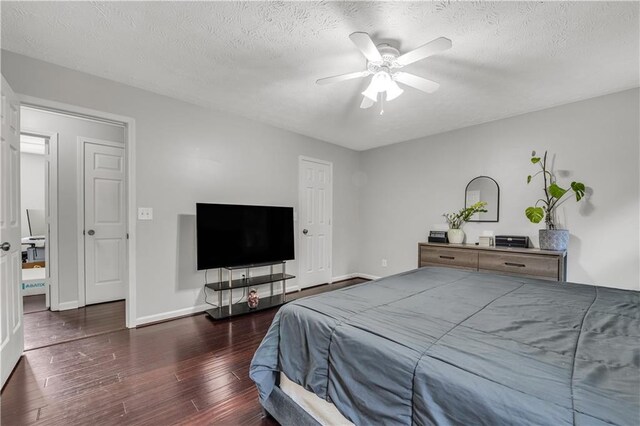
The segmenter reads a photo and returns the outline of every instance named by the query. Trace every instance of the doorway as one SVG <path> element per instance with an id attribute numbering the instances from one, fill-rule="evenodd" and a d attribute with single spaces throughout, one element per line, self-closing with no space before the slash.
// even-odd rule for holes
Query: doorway
<path id="1" fill-rule="evenodd" d="M 80 321 L 85 321 L 92 316 L 85 311 L 95 306 L 102 307 L 120 303 L 121 309 L 122 327 L 136 327 L 135 294 L 135 250 L 129 250 L 129 244 L 135 248 L 135 160 L 135 121 L 129 118 L 23 95 L 17 95 L 2 76 L 0 116 L 2 134 L 0 138 L 0 343 L 0 387 L 2 387 L 22 356 L 25 345 L 24 331 L 28 316 L 32 317 L 41 314 L 58 315 L 58 324 L 73 324 L 73 319 L 65 316 L 72 312 Z M 70 205 L 75 211 L 65 216 L 75 216 L 77 191 L 69 198 L 62 197 L 59 186 L 54 192 L 51 180 L 46 191 L 58 196 L 47 198 L 45 202 L 55 202 L 58 207 L 54 209 L 51 204 L 50 213 L 57 212 L 59 219 L 45 218 L 49 240 L 45 240 L 45 276 L 57 275 L 58 281 L 51 279 L 46 283 L 49 289 L 51 309 L 56 305 L 60 312 L 47 311 L 23 314 L 22 277 L 22 239 L 20 199 L 21 195 L 20 174 L 20 146 L 21 130 L 27 136 L 35 129 L 33 136 L 46 139 L 52 155 L 61 153 L 62 137 L 58 138 L 58 150 L 51 149 L 54 137 L 45 137 L 55 133 L 46 131 L 57 126 L 48 127 L 37 121 L 29 119 L 30 113 L 23 114 L 26 110 L 74 118 L 88 122 L 118 125 L 122 130 L 124 147 L 124 164 L 126 188 L 126 209 L 125 214 L 127 230 L 127 258 L 125 301 L 95 305 L 79 309 L 79 298 L 69 300 L 67 284 L 63 293 L 61 279 L 69 277 L 70 269 L 61 268 L 60 254 L 71 253 L 77 260 L 77 251 L 63 245 L 63 236 L 70 234 L 74 241 L 76 237 L 76 227 L 69 228 L 61 218 L 61 205 Z M 90 330 L 82 325 L 69 328 L 90 331 L 70 338 L 60 332 L 61 339 L 56 343 L 108 332 L 113 325 L 107 321 Z M 61 159 L 59 155 L 56 161 L 56 182 L 61 184 L 62 178 L 68 179 L 70 169 L 72 181 L 77 183 L 74 166 L 60 167 Z M 112 310 L 94 312 L 96 317 L 112 319 Z M 77 276 L 68 280 L 77 295 Z M 58 229 L 57 244 L 52 233 L 52 229 Z M 31 229 L 28 237 L 32 237 L 38 231 Z M 39 254 L 32 252 L 32 260 L 36 260 Z M 66 145 L 76 147 L 76 142 Z M 71 160 L 76 164 L 77 155 Z M 33 323 L 39 326 L 40 320 Z M 76 190 L 78 185 L 71 184 Z M 57 284 L 57 290 L 52 287 Z"/>
<path id="2" fill-rule="evenodd" d="M 299 250 L 299 287 L 303 288 L 331 282 L 332 274 L 332 185 L 333 181 L 332 176 L 333 167 L 332 163 L 321 160 L 305 157 L 299 157 L 299 216 L 298 220 Z"/>
<path id="3" fill-rule="evenodd" d="M 43 311 L 51 307 L 51 287 L 57 288 L 57 242 L 58 227 L 57 212 L 57 151 L 58 137 L 57 133 L 40 132 L 21 128 L 20 139 L 20 177 L 22 278 L 21 286 L 23 302 L 23 311 L 27 313 Z M 53 303 L 57 307 L 57 299 Z"/>
<path id="4" fill-rule="evenodd" d="M 125 146 L 126 128 L 123 123 L 107 122 L 92 117 L 80 116 L 30 105 L 21 107 L 21 127 L 23 139 L 34 146 L 44 144 L 46 170 L 42 171 L 48 178 L 44 186 L 45 210 L 33 202 L 22 207 L 24 232 L 28 232 L 30 247 L 23 247 L 24 266 L 22 288 L 25 293 L 23 301 L 25 350 L 46 346 L 125 328 L 125 300 L 127 296 L 127 184 Z M 34 171 L 32 153 L 20 154 L 23 162 L 21 196 L 24 200 L 38 191 Z M 50 238 L 50 228 L 56 235 Z M 50 270 L 56 277 L 50 279 Z M 42 296 L 45 305 L 42 311 Z M 117 291 L 106 291 L 115 287 Z"/>

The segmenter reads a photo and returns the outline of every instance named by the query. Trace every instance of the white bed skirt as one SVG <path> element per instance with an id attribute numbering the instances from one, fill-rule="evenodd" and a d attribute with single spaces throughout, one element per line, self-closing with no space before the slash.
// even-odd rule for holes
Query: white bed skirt
<path id="1" fill-rule="evenodd" d="M 320 398 L 312 392 L 308 391 L 299 385 L 290 380 L 283 372 L 280 372 L 280 382 L 279 386 L 283 393 L 284 393 L 303 409 L 318 422 L 322 425 L 331 426 L 341 426 L 346 425 L 353 426 L 353 423 L 346 419 L 333 404 Z"/>

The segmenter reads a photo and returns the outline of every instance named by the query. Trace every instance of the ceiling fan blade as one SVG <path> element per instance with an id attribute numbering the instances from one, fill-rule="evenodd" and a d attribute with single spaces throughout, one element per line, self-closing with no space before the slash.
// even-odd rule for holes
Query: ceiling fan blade
<path id="1" fill-rule="evenodd" d="M 369 98 L 365 96 L 363 96 L 363 98 L 362 102 L 360 106 L 361 109 L 366 109 L 372 107 L 375 103 L 374 101 Z"/>
<path id="2" fill-rule="evenodd" d="M 360 71 L 362 72 L 357 72 L 345 74 L 319 79 L 316 82 L 317 84 L 322 85 L 340 82 L 352 79 L 365 77 L 371 74 L 369 71 Z"/>
<path id="3" fill-rule="evenodd" d="M 432 93 L 436 91 L 440 87 L 439 83 L 411 74 L 404 72 L 396 72 L 393 76 L 394 80 L 427 93 Z"/>
<path id="4" fill-rule="evenodd" d="M 377 48 L 373 42 L 368 34 L 364 32 L 354 32 L 349 36 L 353 43 L 360 49 L 363 54 L 369 61 L 374 62 L 382 62 L 383 60 Z"/>
<path id="5" fill-rule="evenodd" d="M 405 66 L 423 59 L 437 53 L 448 49 L 452 47 L 452 43 L 450 39 L 444 37 L 440 37 L 398 57 L 396 61 L 400 66 Z"/>

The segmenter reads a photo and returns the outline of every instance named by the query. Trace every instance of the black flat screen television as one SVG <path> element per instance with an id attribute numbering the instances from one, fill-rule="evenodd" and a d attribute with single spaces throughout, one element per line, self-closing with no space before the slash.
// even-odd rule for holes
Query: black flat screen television
<path id="1" fill-rule="evenodd" d="M 197 270 L 269 263 L 294 259 L 294 241 L 293 232 L 294 228 L 292 207 L 256 206 L 247 205 L 216 204 L 196 203 Z"/>

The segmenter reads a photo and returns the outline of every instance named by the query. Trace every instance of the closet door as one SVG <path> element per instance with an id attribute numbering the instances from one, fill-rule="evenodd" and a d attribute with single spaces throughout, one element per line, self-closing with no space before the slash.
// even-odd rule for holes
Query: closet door
<path id="1" fill-rule="evenodd" d="M 124 148 L 85 142 L 84 153 L 85 243 L 85 304 L 90 304 L 125 299 L 126 295 L 126 259 L 127 253 L 126 224 L 125 171 Z"/>
<path id="2" fill-rule="evenodd" d="M 331 282 L 332 234 L 332 164 L 319 160 L 301 158 L 299 165 L 299 282 L 300 288 Z"/>

